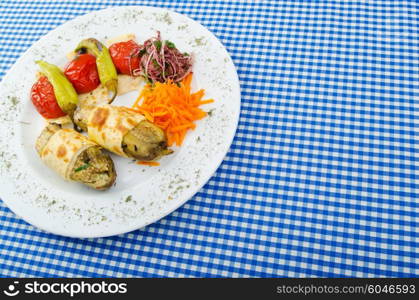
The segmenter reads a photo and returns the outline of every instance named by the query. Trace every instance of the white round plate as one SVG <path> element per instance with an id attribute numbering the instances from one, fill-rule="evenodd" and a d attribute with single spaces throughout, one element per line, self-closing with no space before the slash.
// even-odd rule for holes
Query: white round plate
<path id="1" fill-rule="evenodd" d="M 77 237 L 100 237 L 116 235 L 138 229 L 156 221 L 175 210 L 193 196 L 209 179 L 221 163 L 231 144 L 237 127 L 240 108 L 240 91 L 238 77 L 230 56 L 217 38 L 201 25 L 187 17 L 164 9 L 148 7 L 121 7 L 102 10 L 79 17 L 60 26 L 43 37 L 18 59 L 1 83 L 0 120 L 0 198 L 18 215 L 31 224 L 43 230 L 64 236 Z M 28 97 L 38 69 L 34 61 L 40 59 L 62 66 L 66 63 L 66 56 L 83 38 L 94 37 L 102 41 L 127 33 L 134 33 L 139 43 L 156 34 L 157 29 L 161 32 L 162 38 L 172 40 L 181 51 L 192 52 L 195 58 L 193 70 L 194 76 L 192 84 L 193 90 L 205 89 L 205 99 L 214 98 L 214 103 L 202 107 L 211 114 L 197 123 L 197 129 L 188 133 L 183 145 L 175 150 L 174 154 L 163 158 L 159 167 L 140 166 L 127 159 L 113 156 L 118 176 L 115 186 L 106 191 L 96 191 L 74 182 L 66 182 L 42 163 L 34 148 L 35 141 L 45 124 Z M 118 105 L 131 105 L 139 93 L 133 92 L 118 98 L 114 103 Z"/>

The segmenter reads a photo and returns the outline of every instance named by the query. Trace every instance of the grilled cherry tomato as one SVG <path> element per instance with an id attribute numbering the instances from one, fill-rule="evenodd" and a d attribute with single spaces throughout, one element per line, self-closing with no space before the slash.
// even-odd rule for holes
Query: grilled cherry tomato
<path id="1" fill-rule="evenodd" d="M 98 72 L 96 64 L 96 59 L 94 55 L 88 54 L 81 54 L 69 63 L 64 72 L 64 73 L 79 94 L 84 93 L 90 92 L 96 88 L 100 83 Z"/>
<path id="2" fill-rule="evenodd" d="M 115 43 L 109 47 L 109 51 L 112 58 L 114 64 L 116 68 L 119 73 L 128 75 L 132 75 L 133 70 L 138 69 L 140 62 L 140 58 L 139 53 L 141 48 L 134 40 L 128 40 L 130 41 Z"/>
<path id="3" fill-rule="evenodd" d="M 62 111 L 57 102 L 52 84 L 48 81 L 47 77 L 43 76 L 32 86 L 31 93 L 31 98 L 32 102 L 39 113 L 45 118 L 51 119 L 60 117 L 65 116 L 65 113 Z"/>

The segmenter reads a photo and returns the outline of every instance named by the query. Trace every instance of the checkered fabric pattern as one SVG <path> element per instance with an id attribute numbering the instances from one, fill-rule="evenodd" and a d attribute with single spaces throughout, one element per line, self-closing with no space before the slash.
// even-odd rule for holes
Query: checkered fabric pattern
<path id="1" fill-rule="evenodd" d="M 0 200 L 0 272 L 2 276 L 79 277 L 324 277 L 397 277 L 418 276 L 418 160 L 419 48 L 418 5 L 416 1 L 255 1 L 238 2 L 209 0 L 205 1 L 22 1 L 2 0 L 0 4 L 0 74 L 1 78 L 22 53 L 48 31 L 77 16 L 111 6 L 128 5 L 145 5 L 169 8 L 199 21 L 219 38 L 231 54 L 238 71 L 242 92 L 242 112 L 236 137 L 224 162 L 204 188 L 180 209 L 158 222 L 135 232 L 111 238 L 81 240 L 61 237 L 39 231 L 18 218 Z"/>

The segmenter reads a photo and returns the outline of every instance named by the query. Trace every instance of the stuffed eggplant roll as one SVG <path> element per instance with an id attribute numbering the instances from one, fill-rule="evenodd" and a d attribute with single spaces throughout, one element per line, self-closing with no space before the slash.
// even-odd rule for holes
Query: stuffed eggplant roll
<path id="1" fill-rule="evenodd" d="M 105 104 L 104 105 L 85 107 L 79 110 L 75 119 L 78 126 L 83 129 L 87 130 L 89 138 L 104 148 L 121 156 L 133 158 L 146 161 L 154 160 L 172 152 L 167 147 L 167 140 L 163 130 L 146 120 L 143 115 L 127 108 Z"/>
<path id="2" fill-rule="evenodd" d="M 49 124 L 42 132 L 38 138 L 36 144 L 36 149 L 44 163 L 59 174 L 65 179 L 79 182 L 98 190 L 103 190 L 108 188 L 115 182 L 116 174 L 113 162 L 109 155 L 103 152 L 102 148 L 96 144 L 90 141 L 84 136 L 71 129 L 62 129 L 59 125 L 53 124 Z"/>

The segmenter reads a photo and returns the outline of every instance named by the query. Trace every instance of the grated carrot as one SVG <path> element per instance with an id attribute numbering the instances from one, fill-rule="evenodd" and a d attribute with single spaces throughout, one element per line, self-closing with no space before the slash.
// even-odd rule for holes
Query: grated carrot
<path id="1" fill-rule="evenodd" d="M 140 165 L 155 166 L 159 166 L 160 164 L 159 162 L 151 161 L 137 161 L 136 163 Z"/>
<path id="2" fill-rule="evenodd" d="M 193 122 L 205 117 L 207 113 L 199 108 L 198 106 L 214 102 L 214 99 L 202 100 L 205 92 L 203 89 L 191 94 L 191 89 L 192 73 L 189 73 L 179 85 L 170 81 L 165 83 L 156 82 L 155 85 L 146 85 L 133 105 L 132 109 L 143 114 L 147 120 L 153 123 L 165 131 L 168 139 L 168 145 L 171 146 L 175 145 L 179 146 L 182 144 L 188 130 L 193 130 L 197 127 Z"/>

